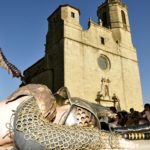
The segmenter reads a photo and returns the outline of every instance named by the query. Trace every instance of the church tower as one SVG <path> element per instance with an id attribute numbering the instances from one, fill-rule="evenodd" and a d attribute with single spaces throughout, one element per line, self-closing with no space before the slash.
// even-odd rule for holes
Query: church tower
<path id="1" fill-rule="evenodd" d="M 102 25 L 103 26 L 112 30 L 113 36 L 116 41 L 117 42 L 125 44 L 129 46 L 130 47 L 132 46 L 132 42 L 131 38 L 130 27 L 128 15 L 128 10 L 126 5 L 120 0 L 106 0 L 103 4 L 98 7 L 97 14 L 99 21 L 101 21 Z"/>

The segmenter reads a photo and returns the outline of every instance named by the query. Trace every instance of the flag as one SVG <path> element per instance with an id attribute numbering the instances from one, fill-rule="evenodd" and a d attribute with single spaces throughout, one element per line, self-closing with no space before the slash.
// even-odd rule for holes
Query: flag
<path id="1" fill-rule="evenodd" d="M 8 73 L 10 73 L 14 76 L 12 77 L 17 77 L 20 78 L 18 77 L 22 78 L 22 76 L 21 72 L 17 67 L 10 63 L 4 55 L 1 48 L 0 49 L 0 67 L 2 67 L 8 71 Z"/>

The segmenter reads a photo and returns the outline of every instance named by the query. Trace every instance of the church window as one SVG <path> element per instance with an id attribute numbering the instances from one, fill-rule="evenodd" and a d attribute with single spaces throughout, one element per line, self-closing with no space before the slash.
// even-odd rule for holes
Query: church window
<path id="1" fill-rule="evenodd" d="M 123 23 L 123 27 L 126 28 L 126 18 L 125 14 L 123 10 L 121 10 L 122 21 Z"/>
<path id="2" fill-rule="evenodd" d="M 100 68 L 104 71 L 111 69 L 110 68 L 110 62 L 107 56 L 103 55 L 100 55 L 98 59 L 98 64 Z"/>
<path id="3" fill-rule="evenodd" d="M 108 27 L 107 12 L 103 12 L 102 16 L 101 20 L 102 18 L 102 24 L 104 27 Z"/>
<path id="4" fill-rule="evenodd" d="M 101 44 L 105 45 L 105 41 L 104 37 L 101 37 Z"/>
<path id="5" fill-rule="evenodd" d="M 71 17 L 74 18 L 75 18 L 75 13 L 73 12 L 71 12 Z"/>

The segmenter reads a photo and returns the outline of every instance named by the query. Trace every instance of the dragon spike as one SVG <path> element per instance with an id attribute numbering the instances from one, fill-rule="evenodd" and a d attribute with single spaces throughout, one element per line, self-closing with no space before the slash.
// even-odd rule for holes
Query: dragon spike
<path id="1" fill-rule="evenodd" d="M 13 75 L 13 77 L 17 77 L 18 79 L 20 76 L 21 80 L 23 77 L 20 70 L 14 65 L 9 62 L 3 53 L 1 47 L 0 50 L 0 67 L 2 67 L 6 70 L 9 71 L 7 72 Z"/>

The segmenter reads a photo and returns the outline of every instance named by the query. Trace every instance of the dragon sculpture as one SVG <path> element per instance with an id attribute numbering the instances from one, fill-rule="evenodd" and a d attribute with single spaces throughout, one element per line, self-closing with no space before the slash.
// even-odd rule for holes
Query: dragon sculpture
<path id="1" fill-rule="evenodd" d="M 145 131 L 129 130 L 131 131 L 121 129 L 115 132 L 111 132 L 105 131 L 100 129 L 99 121 L 99 117 L 104 116 L 114 116 L 109 109 L 94 103 L 86 102 L 88 101 L 75 97 L 71 97 L 69 91 L 65 88 L 61 88 L 57 93 L 53 95 L 51 91 L 44 85 L 36 84 L 29 84 L 22 87 L 17 90 L 6 100 L 0 102 L 0 112 L 0 116 L 2 123 L 0 127 L 1 131 L 6 131 L 1 133 L 0 134 L 0 146 L 3 147 L 8 143 L 12 145 L 14 150 L 89 150 L 112 149 L 141 149 L 145 150 L 150 148 L 149 141 L 150 136 L 150 132 L 149 128 Z M 5 118 L 3 114 L 5 108 Z"/>

